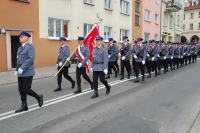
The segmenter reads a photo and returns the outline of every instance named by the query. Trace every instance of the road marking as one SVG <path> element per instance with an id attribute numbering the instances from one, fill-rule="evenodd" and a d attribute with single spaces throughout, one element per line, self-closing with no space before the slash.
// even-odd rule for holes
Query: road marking
<path id="1" fill-rule="evenodd" d="M 43 107 L 45 107 L 59 103 L 64 101 L 69 100 L 73 98 L 74 98 L 90 93 L 94 91 L 89 88 L 85 90 L 81 93 L 80 94 L 76 94 L 76 95 L 72 93 L 62 96 L 61 96 L 57 98 L 52 99 L 45 101 Z M 33 104 L 35 105 L 31 105 L 30 104 L 29 109 L 30 110 L 19 113 L 15 113 L 14 109 L 13 111 L 11 111 L 0 114 L 0 121 L 16 116 L 30 112 L 41 108 L 37 106 L 39 105 L 37 104 Z M 114 85 L 122 83 L 130 80 L 135 79 L 135 77 L 131 76 L 131 78 L 129 79 L 121 80 L 117 80 L 110 82 L 109 81 L 109 85 L 113 86 Z M 98 89 L 100 90 L 106 87 L 103 86 L 105 85 L 100 85 Z"/>

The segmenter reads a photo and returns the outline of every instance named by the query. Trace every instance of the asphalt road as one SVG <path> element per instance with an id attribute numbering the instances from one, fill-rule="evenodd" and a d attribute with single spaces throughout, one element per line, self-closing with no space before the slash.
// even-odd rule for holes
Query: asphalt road
<path id="1" fill-rule="evenodd" d="M 83 87 L 85 91 L 79 95 L 73 95 L 72 92 L 71 85 L 66 81 L 63 82 L 63 91 L 56 93 L 52 92 L 56 85 L 56 79 L 52 78 L 43 79 L 34 81 L 33 86 L 34 90 L 39 93 L 43 93 L 46 101 L 44 107 L 38 108 L 34 99 L 28 98 L 30 107 L 29 111 L 15 115 L 12 111 L 20 105 L 20 100 L 16 84 L 0 86 L 0 133 L 189 133 L 193 127 L 198 114 L 199 114 L 200 108 L 200 62 L 195 63 L 183 68 L 162 75 L 156 78 L 154 77 L 138 84 L 134 83 L 134 77 L 130 80 L 125 79 L 121 82 L 118 78 L 114 78 L 109 81 L 112 86 L 111 93 L 108 97 L 105 93 L 105 88 L 101 87 L 100 93 L 100 97 L 96 99 L 89 99 L 93 92 L 89 90 L 89 86 L 83 79 Z"/>

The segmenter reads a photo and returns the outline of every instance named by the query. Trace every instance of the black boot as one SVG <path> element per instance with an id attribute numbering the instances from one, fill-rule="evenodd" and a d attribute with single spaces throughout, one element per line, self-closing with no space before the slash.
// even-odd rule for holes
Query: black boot
<path id="1" fill-rule="evenodd" d="M 61 91 L 62 90 L 61 85 L 58 85 L 56 89 L 55 88 L 54 92 Z"/>
<path id="2" fill-rule="evenodd" d="M 106 92 L 107 96 L 110 92 L 111 86 L 108 86 Z"/>
<path id="3" fill-rule="evenodd" d="M 136 77 L 135 81 L 133 82 L 138 83 L 139 81 L 139 77 Z"/>
<path id="4" fill-rule="evenodd" d="M 129 73 L 127 78 L 130 79 L 130 73 Z"/>
<path id="5" fill-rule="evenodd" d="M 147 77 L 147 78 L 151 78 L 151 74 L 150 73 Z"/>
<path id="6" fill-rule="evenodd" d="M 118 77 L 118 72 L 115 72 L 115 78 Z"/>
<path id="7" fill-rule="evenodd" d="M 94 91 L 94 94 L 90 97 L 93 99 L 97 98 L 98 97 L 99 97 L 98 91 Z"/>
<path id="8" fill-rule="evenodd" d="M 43 95 L 39 95 L 38 103 L 39 107 L 42 107 L 43 103 Z"/>
<path id="9" fill-rule="evenodd" d="M 22 105 L 19 109 L 15 110 L 15 113 L 19 113 L 24 111 L 28 111 L 28 108 L 27 103 L 23 102 L 25 103 L 22 103 Z"/>
<path id="10" fill-rule="evenodd" d="M 108 75 L 104 78 L 106 79 L 110 79 L 110 75 Z"/>
<path id="11" fill-rule="evenodd" d="M 124 80 L 124 76 L 121 76 L 120 80 Z"/>
<path id="12" fill-rule="evenodd" d="M 143 74 L 142 79 L 143 82 L 145 80 L 145 76 Z"/>
<path id="13" fill-rule="evenodd" d="M 75 94 L 82 93 L 81 88 L 77 88 L 77 90 L 73 93 Z"/>
<path id="14" fill-rule="evenodd" d="M 76 82 L 74 81 L 72 81 L 72 89 L 74 89 L 75 85 Z"/>

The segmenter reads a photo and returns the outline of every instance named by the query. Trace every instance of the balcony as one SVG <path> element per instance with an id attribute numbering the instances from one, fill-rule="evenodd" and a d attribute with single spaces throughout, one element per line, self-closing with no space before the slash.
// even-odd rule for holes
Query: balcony
<path id="1" fill-rule="evenodd" d="M 177 12 L 182 9 L 182 5 L 178 2 L 175 0 L 171 0 L 167 2 L 166 10 L 169 12 Z"/>

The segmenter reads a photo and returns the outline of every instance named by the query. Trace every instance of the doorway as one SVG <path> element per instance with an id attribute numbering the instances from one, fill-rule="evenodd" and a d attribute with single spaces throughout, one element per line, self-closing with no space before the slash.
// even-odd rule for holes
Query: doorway
<path id="1" fill-rule="evenodd" d="M 11 60 L 12 68 L 16 68 L 17 60 L 17 53 L 18 49 L 20 46 L 19 40 L 19 36 L 11 36 Z"/>

